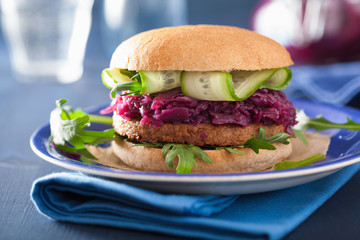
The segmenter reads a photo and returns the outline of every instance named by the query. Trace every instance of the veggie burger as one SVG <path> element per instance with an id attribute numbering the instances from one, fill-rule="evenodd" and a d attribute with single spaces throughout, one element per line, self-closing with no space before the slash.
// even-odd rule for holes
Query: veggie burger
<path id="1" fill-rule="evenodd" d="M 296 122 L 296 111 L 292 104 L 280 90 L 285 88 L 290 82 L 291 72 L 287 66 L 294 64 L 287 50 L 278 43 L 266 37 L 249 30 L 228 26 L 196 25 L 190 26 L 170 27 L 152 30 L 138 34 L 121 43 L 113 54 L 109 68 L 104 70 L 102 76 L 104 85 L 111 89 L 112 103 L 102 113 L 113 113 L 113 127 L 121 139 L 112 143 L 113 152 L 127 165 L 142 171 L 191 173 L 216 173 L 249 172 L 265 170 L 288 157 L 292 150 L 290 137 L 294 135 L 292 129 Z"/>

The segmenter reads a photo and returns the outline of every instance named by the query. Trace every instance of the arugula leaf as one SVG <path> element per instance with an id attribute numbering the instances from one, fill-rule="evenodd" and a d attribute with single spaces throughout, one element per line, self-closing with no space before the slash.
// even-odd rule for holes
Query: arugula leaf
<path id="1" fill-rule="evenodd" d="M 154 143 L 146 142 L 142 142 L 140 143 L 133 144 L 129 147 L 143 146 L 144 147 L 159 148 L 161 148 L 165 145 L 162 143 Z M 125 141 L 127 140 L 125 139 L 124 139 Z"/>
<path id="2" fill-rule="evenodd" d="M 262 140 L 262 141 L 270 143 L 277 142 L 281 142 L 283 144 L 288 144 L 290 143 L 286 140 L 291 137 L 289 134 L 281 132 L 278 132 L 272 136 L 267 138 L 266 136 L 265 138 L 265 129 L 262 127 L 260 127 L 259 130 L 259 134 L 257 138 L 258 140 Z"/>
<path id="3" fill-rule="evenodd" d="M 307 146 L 308 144 L 307 140 L 302 131 L 303 130 L 292 129 L 294 133 L 294 135 L 298 138 Z"/>
<path id="4" fill-rule="evenodd" d="M 188 149 L 189 148 L 191 152 L 193 152 L 195 156 L 204 161 L 210 163 L 212 163 L 212 160 L 211 159 L 206 152 L 205 152 L 199 147 L 192 145 L 188 145 Z"/>
<path id="5" fill-rule="evenodd" d="M 137 74 L 136 71 L 130 71 L 126 69 L 120 69 L 120 73 L 127 76 L 131 79 L 135 75 Z"/>
<path id="6" fill-rule="evenodd" d="M 258 154 L 260 149 L 272 150 L 276 150 L 276 147 L 272 144 L 270 143 L 279 142 L 283 144 L 288 144 L 290 143 L 286 140 L 291 137 L 289 134 L 285 133 L 279 133 L 279 132 L 270 137 L 266 137 L 265 130 L 264 128 L 260 127 L 259 129 L 259 133 L 257 138 L 251 138 L 246 141 L 243 146 L 246 147 L 251 148 L 254 152 Z"/>
<path id="7" fill-rule="evenodd" d="M 347 122 L 342 124 L 334 123 L 326 119 L 322 116 L 319 116 L 315 118 L 311 118 L 307 116 L 303 110 L 299 110 L 297 113 L 297 119 L 299 123 L 294 127 L 294 129 L 301 130 L 313 129 L 319 132 L 328 129 L 336 128 L 339 129 L 346 129 L 350 131 L 360 131 L 360 123 L 355 122 L 353 121 L 349 118 L 347 118 Z"/>
<path id="8" fill-rule="evenodd" d="M 66 145 L 56 145 L 56 144 L 52 142 L 54 146 L 63 152 L 67 154 L 72 156 L 74 158 L 80 158 L 80 154 L 78 154 L 76 149 L 69 146 L 65 144 Z"/>
<path id="9" fill-rule="evenodd" d="M 240 155 L 244 155 L 244 153 L 242 152 L 240 152 L 234 149 L 235 148 L 239 148 L 244 146 L 232 146 L 230 147 L 216 147 L 216 151 L 217 150 L 223 149 L 226 150 L 231 153 L 234 153 Z"/>
<path id="10" fill-rule="evenodd" d="M 197 163 L 194 157 L 194 154 L 185 147 L 182 145 L 173 144 L 173 146 L 167 154 L 165 159 L 165 163 L 169 166 L 167 167 L 173 168 L 173 161 L 176 156 L 178 157 L 179 161 L 176 169 L 177 173 L 190 173 L 193 165 L 197 167 Z"/>
<path id="11" fill-rule="evenodd" d="M 259 153 L 259 149 L 274 150 L 276 150 L 276 147 L 272 144 L 268 142 L 259 139 L 252 137 L 254 138 L 252 138 L 248 140 L 244 143 L 244 147 L 246 147 L 250 148 L 257 154 Z"/>
<path id="12" fill-rule="evenodd" d="M 133 75 L 130 79 L 130 80 L 134 80 L 135 79 L 139 82 L 141 82 L 141 77 L 139 73 L 137 73 Z"/>
<path id="13" fill-rule="evenodd" d="M 100 138 L 90 143 L 88 143 L 89 145 L 96 146 L 100 144 L 102 144 L 113 141 L 117 141 L 124 140 L 122 136 L 115 134 L 114 133 L 113 137 L 105 138 Z"/>
<path id="14" fill-rule="evenodd" d="M 192 145 L 182 144 L 176 144 L 170 143 L 164 145 L 162 149 L 162 155 L 165 160 L 166 165 L 171 169 L 172 169 L 174 165 L 173 162 L 176 156 L 179 159 L 178 164 L 176 169 L 177 173 L 190 173 L 193 166 L 197 167 L 197 162 L 195 156 L 206 162 L 211 163 L 213 162 L 208 155 L 200 148 Z"/>
<path id="15" fill-rule="evenodd" d="M 208 163 L 212 163 L 212 161 L 208 155 L 208 154 L 204 152 L 201 148 L 193 145 L 184 144 L 166 143 L 155 143 L 141 142 L 143 143 L 135 144 L 131 145 L 131 147 L 142 146 L 147 147 L 162 148 L 162 157 L 165 161 L 166 165 L 171 169 L 173 168 L 173 161 L 177 155 L 179 159 L 178 165 L 176 169 L 178 173 L 190 173 L 193 166 L 197 167 L 196 157 Z"/>
<path id="16" fill-rule="evenodd" d="M 114 140 L 115 130 L 113 128 L 103 131 L 93 131 L 83 129 L 90 126 L 90 118 L 97 120 L 101 123 L 108 123 L 112 122 L 111 117 L 89 115 L 80 110 L 74 110 L 68 106 L 62 106 L 68 101 L 65 99 L 56 100 L 56 108 L 50 113 L 50 125 L 52 142 L 60 150 L 73 155 L 76 153 L 80 154 L 80 159 L 85 160 L 95 160 L 96 158 L 85 148 L 85 144 L 92 144 L 96 145 Z"/>
<path id="17" fill-rule="evenodd" d="M 173 147 L 172 144 L 167 144 L 163 146 L 162 151 L 162 158 L 165 159 L 167 154 L 169 150 Z M 169 168 L 173 168 L 173 167 L 171 162 L 171 167 Z M 168 163 L 167 165 L 169 166 Z"/>
<path id="18" fill-rule="evenodd" d="M 311 164 L 317 161 L 324 159 L 326 156 L 322 154 L 317 154 L 299 161 L 290 161 L 286 160 L 282 162 L 277 163 L 273 166 L 272 170 L 280 170 L 294 168 L 303 167 Z"/>
<path id="19" fill-rule="evenodd" d="M 179 158 L 179 162 L 177 168 L 177 173 L 190 173 L 193 165 L 197 166 L 197 162 L 195 157 L 196 157 L 208 163 L 212 163 L 212 161 L 208 155 L 208 154 L 204 152 L 201 148 L 193 145 L 184 144 L 166 143 L 155 143 L 144 142 L 140 143 L 131 145 L 131 147 L 141 146 L 148 147 L 158 148 L 162 148 L 162 157 L 165 161 L 166 165 L 171 169 L 173 168 L 173 162 L 175 157 L 178 156 Z"/>
<path id="20" fill-rule="evenodd" d="M 124 94 L 124 95 L 135 94 L 140 94 L 140 93 L 142 89 L 142 85 L 140 81 L 135 81 L 133 82 L 117 83 L 114 88 L 110 91 L 112 97 L 115 98 L 117 92 L 128 91 L 130 92 Z M 135 74 L 134 77 L 136 76 Z"/>
<path id="21" fill-rule="evenodd" d="M 321 116 L 319 116 L 319 117 L 311 119 L 309 119 L 305 126 L 305 128 L 310 129 L 314 129 L 317 131 L 321 131 L 332 128 L 345 129 L 349 130 L 350 131 L 360 131 L 360 123 L 357 123 L 353 121 L 349 118 L 347 118 L 347 122 L 342 124 L 339 124 L 328 121 L 328 120 Z"/>
<path id="22" fill-rule="evenodd" d="M 109 125 L 111 125 L 111 127 L 113 122 L 112 117 L 96 115 L 94 114 L 88 114 L 90 122 L 99 123 Z"/>
<path id="23" fill-rule="evenodd" d="M 165 160 L 165 164 L 169 167 L 167 168 L 173 169 L 173 163 L 175 156 L 176 158 L 175 150 L 173 153 L 172 151 L 174 147 L 174 146 L 170 144 L 165 148 L 169 150 L 169 152 L 166 152 L 162 151 L 162 155 Z"/>

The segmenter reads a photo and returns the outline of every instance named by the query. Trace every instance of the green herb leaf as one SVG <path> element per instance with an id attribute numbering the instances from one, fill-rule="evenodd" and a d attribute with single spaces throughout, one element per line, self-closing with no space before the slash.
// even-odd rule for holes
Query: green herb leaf
<path id="1" fill-rule="evenodd" d="M 186 148 L 176 146 L 168 153 L 167 157 L 170 153 L 173 157 L 174 155 L 178 156 L 179 160 L 177 168 L 176 167 L 177 173 L 191 173 L 191 170 L 194 164 L 196 168 L 197 166 L 197 162 L 194 157 L 194 154 Z"/>
<path id="2" fill-rule="evenodd" d="M 212 161 L 208 155 L 200 148 L 192 145 L 182 144 L 176 144 L 170 143 L 164 145 L 162 149 L 162 157 L 165 158 L 165 162 L 168 167 L 172 169 L 174 165 L 174 161 L 175 157 L 178 157 L 179 161 L 176 169 L 177 173 L 190 173 L 193 166 L 197 167 L 197 162 L 196 157 L 208 163 L 212 163 Z"/>
<path id="3" fill-rule="evenodd" d="M 169 167 L 167 168 L 173 169 L 173 163 L 174 159 L 177 155 L 176 156 L 176 151 L 172 152 L 172 151 L 174 147 L 172 144 L 168 144 L 165 148 L 169 150 L 171 152 L 166 152 L 165 157 L 165 164 Z M 164 155 L 164 150 L 162 155 L 163 157 Z"/>
<path id="4" fill-rule="evenodd" d="M 252 138 L 248 140 L 244 143 L 244 147 L 246 147 L 250 148 L 257 154 L 259 153 L 259 149 L 274 150 L 276 150 L 276 147 L 270 143 L 253 137 L 254 138 Z"/>
<path id="5" fill-rule="evenodd" d="M 167 144 L 163 146 L 162 151 L 162 158 L 165 159 L 168 152 L 172 147 L 172 145 L 171 144 Z"/>
<path id="6" fill-rule="evenodd" d="M 302 131 L 301 130 L 293 129 L 294 135 L 298 138 L 307 146 L 308 144 L 307 140 Z"/>
<path id="7" fill-rule="evenodd" d="M 137 73 L 133 75 L 130 79 L 130 80 L 134 80 L 134 79 L 138 80 L 139 83 L 141 79 L 141 77 L 139 73 Z"/>
<path id="8" fill-rule="evenodd" d="M 77 151 L 78 150 L 72 147 L 70 147 L 66 145 L 56 145 L 55 143 L 55 146 L 56 148 L 61 150 L 71 155 L 74 155 Z"/>
<path id="9" fill-rule="evenodd" d="M 347 118 L 347 122 L 343 124 L 339 124 L 331 122 L 321 116 L 319 116 L 319 117 L 311 119 L 309 119 L 305 126 L 305 128 L 310 129 L 314 129 L 317 131 L 322 131 L 328 129 L 335 128 L 342 129 L 346 129 L 350 131 L 360 131 L 360 123 L 357 123 L 353 121 L 349 118 Z"/>
<path id="10" fill-rule="evenodd" d="M 282 162 L 276 163 L 272 169 L 273 170 L 280 170 L 294 168 L 303 167 L 311 164 L 317 161 L 324 159 L 326 156 L 322 154 L 317 154 L 310 157 L 299 161 L 294 161 L 296 162 L 286 160 Z"/>
<path id="11" fill-rule="evenodd" d="M 100 144 L 102 144 L 113 141 L 119 141 L 123 140 L 122 136 L 121 136 L 114 134 L 113 137 L 107 138 L 100 138 L 88 144 L 91 145 L 96 146 Z M 112 129 L 108 129 L 110 130 L 103 131 L 107 133 L 109 131 L 113 132 Z"/>
<path id="12" fill-rule="evenodd" d="M 265 129 L 261 127 L 259 129 L 259 134 L 257 138 L 259 140 L 261 140 L 270 143 L 277 142 L 281 142 L 283 144 L 288 144 L 290 143 L 286 140 L 289 138 L 291 138 L 291 135 L 282 132 L 278 132 L 272 136 L 267 138 L 266 136 L 265 138 Z"/>
<path id="13" fill-rule="evenodd" d="M 188 147 L 193 154 L 197 157 L 206 162 L 211 163 L 213 162 L 210 158 L 206 152 L 205 152 L 199 147 L 191 145 L 188 146 Z"/>
<path id="14" fill-rule="evenodd" d="M 240 152 L 234 149 L 234 148 L 238 148 L 243 146 L 238 146 L 236 147 L 216 147 L 216 150 L 220 150 L 222 149 L 226 150 L 231 153 L 234 153 L 240 155 L 244 155 L 244 153 L 242 152 Z"/>
<path id="15" fill-rule="evenodd" d="M 334 123 L 328 120 L 321 116 L 319 116 L 315 118 L 311 118 L 307 116 L 303 110 L 299 110 L 297 113 L 297 119 L 299 123 L 293 128 L 295 129 L 304 131 L 308 129 L 313 129 L 319 132 L 328 129 L 346 129 L 350 131 L 360 131 L 360 123 L 355 122 L 348 118 L 346 123 Z"/>
<path id="16" fill-rule="evenodd" d="M 176 156 L 179 159 L 178 164 L 176 169 L 178 174 L 179 173 L 190 173 L 193 166 L 193 165 L 197 166 L 197 163 L 195 159 L 194 155 L 191 151 L 186 145 L 180 144 L 168 144 L 171 145 L 169 149 L 170 150 L 167 154 L 165 160 L 166 165 L 170 168 L 172 169 L 173 167 L 173 162 Z"/>
<path id="17" fill-rule="evenodd" d="M 138 94 L 140 93 L 142 89 L 142 85 L 140 81 L 135 81 L 133 82 L 117 83 L 113 89 L 111 91 L 111 95 L 113 98 L 115 97 L 117 92 L 128 91 L 130 92 L 126 93 L 127 94 Z"/>
<path id="18" fill-rule="evenodd" d="M 144 142 L 140 142 L 142 143 L 137 143 L 130 146 L 131 147 L 141 146 L 145 147 L 160 148 L 161 148 L 165 145 L 161 143 L 156 143 Z"/>
<path id="19" fill-rule="evenodd" d="M 94 114 L 88 114 L 90 122 L 97 123 L 105 124 L 107 125 L 111 125 L 111 127 L 113 122 L 112 117 L 96 115 Z"/>
<path id="20" fill-rule="evenodd" d="M 111 125 L 112 120 L 111 117 L 105 117 L 105 116 L 98 118 L 88 114 L 80 110 L 74 110 L 68 106 L 62 106 L 68 101 L 65 99 L 61 99 L 56 102 L 56 108 L 50 113 L 50 121 L 51 137 L 53 142 L 57 148 L 70 154 L 78 153 L 81 155 L 80 159 L 87 159 L 91 160 L 96 159 L 85 147 L 86 144 L 91 144 L 96 145 L 114 140 L 114 129 L 111 129 L 103 131 L 93 131 L 83 129 L 90 126 L 90 118 L 97 120 L 101 123 L 106 123 Z"/>
<path id="21" fill-rule="evenodd" d="M 248 140 L 244 143 L 244 147 L 246 147 L 251 148 L 254 152 L 258 154 L 260 149 L 272 150 L 276 150 L 276 147 L 272 144 L 270 143 L 279 142 L 283 144 L 288 144 L 290 143 L 286 140 L 291 137 L 289 134 L 285 133 L 281 133 L 279 132 L 270 137 L 266 137 L 266 133 L 264 128 L 260 127 L 259 130 L 259 134 L 257 138 L 252 138 Z"/>
<path id="22" fill-rule="evenodd" d="M 120 69 L 120 73 L 127 76 L 131 79 L 133 76 L 137 74 L 136 71 L 130 71 L 126 69 Z"/>

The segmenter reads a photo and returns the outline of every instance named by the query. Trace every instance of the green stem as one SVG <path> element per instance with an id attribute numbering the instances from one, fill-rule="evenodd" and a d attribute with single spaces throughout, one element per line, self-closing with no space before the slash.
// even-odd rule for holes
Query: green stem
<path id="1" fill-rule="evenodd" d="M 325 129 L 329 129 L 333 128 L 340 129 L 347 129 L 351 131 L 358 131 L 360 130 L 360 126 L 358 123 L 350 124 L 349 122 L 346 124 L 338 124 L 330 122 L 324 123 L 326 122 L 319 122 L 315 120 L 317 119 L 310 119 L 307 124 L 311 127 L 308 128 L 314 127 L 316 130 L 316 126 L 319 126 Z"/>
<path id="2" fill-rule="evenodd" d="M 113 122 L 112 117 L 106 116 L 102 116 L 91 114 L 89 114 L 90 122 L 99 123 L 110 125 L 112 125 Z"/>

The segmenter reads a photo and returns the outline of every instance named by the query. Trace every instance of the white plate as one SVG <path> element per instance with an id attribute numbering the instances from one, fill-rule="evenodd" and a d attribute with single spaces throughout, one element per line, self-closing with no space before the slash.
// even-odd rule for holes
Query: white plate
<path id="1" fill-rule="evenodd" d="M 256 193 L 282 189 L 310 182 L 324 177 L 344 167 L 360 162 L 360 132 L 349 132 L 345 130 L 336 130 L 331 138 L 331 142 L 326 159 L 309 166 L 301 168 L 277 171 L 269 171 L 253 173 L 219 174 L 194 174 L 182 175 L 170 173 L 156 173 L 133 171 L 109 167 L 98 164 L 90 164 L 75 160 L 69 158 L 56 152 L 49 143 L 50 131 L 50 127 L 48 123 L 47 125 L 41 127 L 34 132 L 30 141 L 31 147 L 38 156 L 49 162 L 67 169 L 73 170 L 88 174 L 109 178 L 143 188 L 164 192 L 191 194 L 219 194 L 223 195 L 234 194 L 243 194 Z M 342 107 L 341 108 L 329 105 L 296 100 L 292 102 L 297 108 L 305 110 L 306 114 L 312 117 L 316 116 L 320 114 L 332 121 L 341 123 L 346 121 L 346 116 L 357 122 L 360 122 L 360 111 L 348 108 Z M 91 128 L 98 130 L 106 127 L 98 124 L 93 124 Z M 96 114 L 99 111 L 91 111 Z"/>

